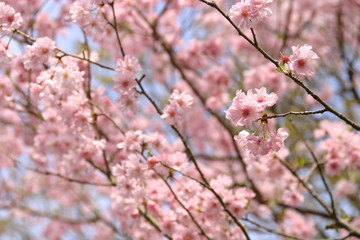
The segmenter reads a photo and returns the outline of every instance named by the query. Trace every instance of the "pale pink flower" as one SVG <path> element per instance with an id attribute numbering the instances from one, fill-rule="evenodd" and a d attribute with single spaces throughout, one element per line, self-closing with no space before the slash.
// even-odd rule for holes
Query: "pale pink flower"
<path id="1" fill-rule="evenodd" d="M 345 197 L 349 195 L 351 195 L 357 192 L 358 188 L 356 184 L 353 182 L 345 179 L 341 179 L 336 183 L 335 188 L 335 192 L 336 196 L 340 197 L 341 198 Z"/>
<path id="2" fill-rule="evenodd" d="M 163 162 L 167 165 L 175 169 L 180 171 L 188 165 L 188 160 L 186 154 L 182 152 L 179 151 L 172 154 L 170 154 L 165 158 L 164 158 Z"/>
<path id="3" fill-rule="evenodd" d="M 255 89 L 255 94 L 251 89 L 246 94 L 240 90 L 238 90 L 231 106 L 226 112 L 226 117 L 232 121 L 235 126 L 244 126 L 251 127 L 253 121 L 257 119 L 261 116 L 261 112 L 265 110 L 265 108 L 269 106 L 273 106 L 276 102 L 278 98 L 276 94 L 272 93 L 268 94 L 265 87 L 259 89 Z"/>
<path id="4" fill-rule="evenodd" d="M 51 38 L 55 39 L 57 32 L 61 26 L 59 22 L 52 18 L 48 12 L 40 12 L 36 15 L 36 19 L 34 25 L 34 29 L 39 32 L 39 36 L 47 36 Z"/>
<path id="5" fill-rule="evenodd" d="M 295 190 L 285 190 L 282 196 L 282 202 L 290 206 L 298 206 L 303 203 L 304 199 L 304 195 L 299 192 Z"/>
<path id="6" fill-rule="evenodd" d="M 113 77 L 114 83 L 114 90 L 115 90 L 123 94 L 128 94 L 136 87 L 137 83 L 133 74 L 126 72 L 127 73 L 119 74 L 118 74 Z"/>
<path id="7" fill-rule="evenodd" d="M 14 92 L 14 85 L 12 81 L 7 77 L 4 75 L 3 74 L 0 78 L 0 97 L 1 101 L 4 101 L 4 97 L 5 98 L 12 95 L 11 94 Z"/>
<path id="8" fill-rule="evenodd" d="M 48 56 L 49 55 L 53 52 L 56 46 L 54 41 L 48 37 L 41 37 L 43 38 L 38 38 L 33 45 L 32 48 L 36 53 L 38 55 Z"/>
<path id="9" fill-rule="evenodd" d="M 284 231 L 286 234 L 299 237 L 306 238 L 313 238 L 317 233 L 316 226 L 312 219 L 309 218 L 293 210 L 289 209 L 287 209 L 284 214 L 284 215 L 283 219 L 281 223 L 281 227 Z"/>
<path id="10" fill-rule="evenodd" d="M 179 90 L 175 89 L 171 95 L 169 101 L 173 104 L 175 104 L 183 110 L 188 109 L 190 108 L 193 103 L 193 97 L 188 93 L 184 91 L 185 92 L 180 92 Z"/>
<path id="11" fill-rule="evenodd" d="M 319 58 L 317 54 L 311 50 L 313 48 L 312 47 L 308 45 L 305 45 L 301 46 L 293 46 L 292 49 L 293 53 L 290 57 L 290 69 L 294 71 L 294 73 L 295 73 L 302 76 L 306 76 L 310 77 L 314 75 L 314 67 L 312 61 L 317 59 Z"/>
<path id="12" fill-rule="evenodd" d="M 43 64 L 47 62 L 50 56 L 54 54 L 54 51 L 56 47 L 54 41 L 47 37 L 42 37 L 44 38 L 38 38 L 33 45 L 28 48 L 25 53 L 23 57 L 23 61 L 25 69 L 31 69 L 35 68 L 36 69 L 41 68 Z"/>
<path id="13" fill-rule="evenodd" d="M 246 147 L 252 155 L 256 156 L 259 155 L 265 155 L 270 152 L 270 148 L 268 142 L 265 138 L 261 136 L 257 136 L 253 134 L 249 134 L 247 131 L 243 130 L 236 136 L 233 138 L 236 140 L 242 145 Z"/>
<path id="14" fill-rule="evenodd" d="M 134 178 L 141 179 L 145 178 L 146 174 L 145 173 L 148 168 L 147 164 L 143 162 L 140 161 L 140 157 L 139 156 L 134 154 L 130 154 L 128 158 L 125 163 L 126 169 L 126 176 L 130 178 Z"/>
<path id="15" fill-rule="evenodd" d="M 0 63 L 5 64 L 6 64 L 10 63 L 12 58 L 13 58 L 13 54 L 9 53 L 7 48 L 6 47 L 6 43 L 2 42 L 0 44 Z"/>
<path id="16" fill-rule="evenodd" d="M 158 162 L 159 164 L 159 161 L 157 157 L 153 156 L 147 159 L 147 163 L 150 168 L 153 168 Z"/>
<path id="17" fill-rule="evenodd" d="M 23 18 L 22 18 L 20 13 L 16 13 L 14 9 L 10 6 L 4 3 L 5 2 L 0 2 L 0 27 L 1 29 L 0 34 L 5 34 L 10 33 L 13 29 L 17 29 L 20 28 L 23 22 Z"/>
<path id="18" fill-rule="evenodd" d="M 255 89 L 256 94 L 251 92 L 247 94 L 255 100 L 256 104 L 257 102 L 258 111 L 264 111 L 266 107 L 270 107 L 276 104 L 276 103 L 278 99 L 277 95 L 274 93 L 272 93 L 268 94 L 265 87 L 263 87 L 259 89 Z"/>
<path id="19" fill-rule="evenodd" d="M 278 151 L 283 148 L 284 144 L 284 140 L 288 137 L 288 133 L 282 128 L 281 127 L 273 137 L 271 132 L 270 137 L 271 138 L 266 138 L 266 137 L 262 135 L 258 136 L 253 134 L 250 134 L 246 131 L 241 131 L 238 135 L 234 137 L 234 139 L 247 148 L 251 154 L 255 156 L 264 155 L 268 154 L 271 150 L 274 151 Z"/>
<path id="20" fill-rule="evenodd" d="M 229 12 L 229 15 L 231 19 L 238 27 L 242 27 L 247 26 L 245 27 L 250 27 L 251 23 L 251 19 L 257 17 L 257 13 L 255 7 L 252 6 L 248 4 L 248 1 L 241 1 L 232 6 Z"/>
<path id="21" fill-rule="evenodd" d="M 342 171 L 347 168 L 355 169 L 360 168 L 360 149 L 359 145 L 360 139 L 360 134 L 351 130 L 345 123 L 341 122 L 332 122 L 324 120 L 320 124 L 320 129 L 315 130 L 314 135 L 318 138 L 326 138 L 320 142 L 320 150 L 325 152 L 324 160 L 326 161 L 325 168 L 325 172 L 329 175 L 333 176 L 338 174 Z"/>
<path id="22" fill-rule="evenodd" d="M 242 130 L 239 134 L 234 137 L 234 139 L 238 141 L 241 145 L 246 145 L 246 139 L 249 135 L 249 132 L 245 131 L 247 130 Z"/>
<path id="23" fill-rule="evenodd" d="M 206 72 L 204 77 L 206 84 L 205 86 L 209 94 L 218 96 L 227 90 L 231 82 L 231 80 L 227 70 L 225 68 L 216 66 L 218 67 L 213 67 L 211 68 Z"/>
<path id="24" fill-rule="evenodd" d="M 269 167 L 265 164 L 261 162 L 257 161 L 253 161 L 247 165 L 247 171 L 249 175 L 252 179 L 263 179 L 266 177 L 269 170 Z"/>
<path id="25" fill-rule="evenodd" d="M 117 101 L 119 104 L 119 109 L 126 113 L 131 112 L 129 113 L 133 112 L 133 113 L 137 112 L 138 108 L 138 103 L 137 98 L 138 100 L 138 95 L 135 91 L 131 91 L 127 94 L 121 94 L 117 100 Z"/>
<path id="26" fill-rule="evenodd" d="M 166 120 L 166 122 L 172 125 L 176 123 L 179 119 L 180 121 L 183 112 L 180 108 L 175 105 L 170 104 L 166 106 L 165 107 L 163 113 L 161 116 L 162 119 Z"/>
<path id="27" fill-rule="evenodd" d="M 251 27 L 254 21 L 256 20 L 260 20 L 266 17 L 271 16 L 272 12 L 271 11 L 267 6 L 268 4 L 272 2 L 272 0 L 239 0 L 241 1 L 232 6 L 229 12 L 229 15 L 233 22 L 239 27 Z"/>
<path id="28" fill-rule="evenodd" d="M 334 158 L 326 162 L 325 166 L 325 170 L 326 174 L 331 175 L 329 176 L 334 176 L 338 174 L 343 170 L 344 170 L 346 166 L 345 164 L 341 162 L 339 158 Z"/>
<path id="29" fill-rule="evenodd" d="M 125 133 L 125 137 L 117 146 L 119 149 L 127 151 L 136 151 L 140 152 L 141 150 L 141 145 L 143 142 L 143 137 L 144 137 L 141 131 L 137 130 L 139 131 L 129 131 Z"/>
<path id="30" fill-rule="evenodd" d="M 185 92 L 180 92 L 179 90 L 175 89 L 171 95 L 169 99 L 170 103 L 169 104 L 165 106 L 163 114 L 160 116 L 164 119 L 170 124 L 175 124 L 177 121 L 182 119 L 182 115 L 184 114 L 185 110 L 189 109 L 192 105 L 193 103 L 193 99 L 191 95 L 189 93 Z"/>
<path id="31" fill-rule="evenodd" d="M 269 145 L 269 142 L 262 136 L 250 135 L 246 138 L 247 142 L 247 145 L 246 145 L 251 154 L 255 156 L 260 155 L 264 155 L 268 154 L 271 149 Z"/>
<path id="32" fill-rule="evenodd" d="M 85 1 L 79 2 L 81 1 L 75 1 L 71 6 L 69 10 L 70 16 L 72 21 L 79 24 L 83 26 L 85 26 L 91 23 L 92 20 L 90 11 L 91 5 L 89 1 Z"/>
<path id="33" fill-rule="evenodd" d="M 162 221 L 161 228 L 165 235 L 166 234 L 171 235 L 175 233 L 176 231 L 176 222 L 177 216 L 176 218 L 176 213 L 170 210 L 167 210 L 164 214 L 162 218 Z"/>
<path id="34" fill-rule="evenodd" d="M 116 70 L 119 72 L 124 74 L 129 73 L 135 76 L 135 75 L 141 71 L 142 71 L 142 69 L 137 58 L 131 55 L 124 55 L 126 56 L 122 59 L 118 59 L 116 65 Z"/>
<path id="35" fill-rule="evenodd" d="M 218 96 L 211 96 L 207 98 L 206 102 L 206 106 L 210 109 L 217 111 L 223 108 L 224 104 L 226 104 L 229 100 L 229 94 L 225 92 L 226 93 L 223 93 Z"/>
<path id="36" fill-rule="evenodd" d="M 273 64 L 269 63 L 250 68 L 249 70 L 244 71 L 244 86 L 248 89 L 265 87 L 270 90 L 274 92 L 280 98 L 293 88 L 292 83 L 286 80 L 282 74 L 277 71 Z"/>
<path id="37" fill-rule="evenodd" d="M 229 202 L 229 208 L 232 213 L 237 217 L 240 218 L 244 216 L 246 212 L 246 207 L 249 201 L 245 198 L 236 199 L 236 197 L 233 201 Z"/>
<path id="38" fill-rule="evenodd" d="M 284 128 L 279 128 L 276 133 L 275 136 L 271 136 L 269 142 L 270 148 L 275 151 L 279 151 L 282 147 L 283 149 L 285 139 L 289 136 L 289 135 Z"/>
<path id="39" fill-rule="evenodd" d="M 248 205 L 250 200 L 255 197 L 255 193 L 249 189 L 244 187 L 242 188 L 238 188 L 232 193 L 228 192 L 228 196 L 224 196 L 225 203 L 227 204 L 234 215 L 240 218 L 243 217 L 246 212 L 246 209 Z"/>
<path id="40" fill-rule="evenodd" d="M 226 118 L 227 118 L 232 121 L 235 126 L 244 126 L 251 127 L 253 121 L 260 117 L 260 115 L 257 106 L 255 102 L 250 100 L 241 101 L 235 101 L 235 99 L 234 98 L 234 102 L 226 112 Z"/>

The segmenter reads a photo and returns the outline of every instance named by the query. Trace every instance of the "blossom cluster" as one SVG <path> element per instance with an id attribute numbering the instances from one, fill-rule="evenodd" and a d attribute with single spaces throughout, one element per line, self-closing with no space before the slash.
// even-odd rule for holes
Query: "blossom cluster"
<path id="1" fill-rule="evenodd" d="M 313 60 L 315 60 L 319 58 L 317 54 L 313 51 L 312 50 L 312 46 L 306 45 L 302 45 L 304 46 L 292 46 L 292 50 L 293 54 L 289 56 L 285 55 L 282 56 L 281 61 L 283 63 L 291 70 L 295 73 L 303 77 L 310 77 L 314 75 L 314 71 Z"/>
<path id="2" fill-rule="evenodd" d="M 266 89 L 264 87 L 260 89 L 250 90 L 246 94 L 242 90 L 238 90 L 235 97 L 232 102 L 232 104 L 226 112 L 226 117 L 232 121 L 235 126 L 242 126 L 251 127 L 254 121 L 260 117 L 266 107 L 271 107 L 277 102 L 278 96 L 274 93 L 267 94 Z"/>
<path id="3" fill-rule="evenodd" d="M 242 90 L 238 90 L 232 104 L 226 112 L 226 117 L 232 121 L 235 126 L 242 126 L 251 127 L 256 120 L 260 120 L 265 109 L 272 106 L 276 103 L 278 98 L 275 93 L 268 94 L 265 87 L 260 89 L 250 90 L 245 94 Z M 251 154 L 256 155 L 267 155 L 271 150 L 278 151 L 283 147 L 284 141 L 288 136 L 288 133 L 282 128 L 278 129 L 275 133 L 271 133 L 267 125 L 267 120 L 261 122 L 263 134 L 258 136 L 254 134 L 250 134 L 244 130 L 239 133 L 235 138 L 240 144 L 247 147 Z M 269 136 L 269 138 L 266 137 L 266 131 Z"/>
<path id="4" fill-rule="evenodd" d="M 27 49 L 23 56 L 23 60 L 25 68 L 28 69 L 38 69 L 43 67 L 43 64 L 46 64 L 49 58 L 54 55 L 55 46 L 55 42 L 51 39 L 47 37 L 42 37 L 44 38 L 38 38 L 34 43 L 34 44 Z"/>
<path id="5" fill-rule="evenodd" d="M 17 29 L 21 27 L 23 22 L 23 19 L 20 13 L 17 13 L 14 9 L 14 8 L 8 5 L 3 2 L 0 2 L 0 35 L 2 35 L 10 33 L 15 29 Z"/>
<path id="6" fill-rule="evenodd" d="M 241 1 L 232 6 L 229 12 L 230 19 L 231 18 L 234 22 L 234 23 L 240 27 L 251 27 L 255 21 L 262 20 L 263 18 L 271 16 L 272 12 L 267 6 L 272 2 L 274 1 L 272 0 L 239 0 Z"/>
<path id="7" fill-rule="evenodd" d="M 317 139 L 321 140 L 319 147 L 319 151 L 325 152 L 324 160 L 325 158 L 325 171 L 328 175 L 332 176 L 340 174 L 343 170 L 348 169 L 360 169 L 360 148 L 359 144 L 360 140 L 360 134 L 354 132 L 350 130 L 346 124 L 339 122 L 333 122 L 325 120 L 320 123 L 320 128 L 315 130 L 314 134 Z"/>
<path id="8" fill-rule="evenodd" d="M 189 109 L 192 106 L 193 102 L 193 98 L 187 91 L 181 92 L 175 88 L 174 90 L 170 96 L 169 100 L 169 104 L 165 106 L 163 114 L 160 116 L 164 119 L 170 124 L 174 124 L 179 120 L 181 120 L 185 110 Z"/>
<path id="9" fill-rule="evenodd" d="M 120 58 L 117 61 L 116 70 L 120 74 L 116 74 L 113 79 L 114 79 L 114 89 L 119 92 L 123 94 L 129 94 L 133 93 L 133 91 L 137 83 L 135 79 L 137 74 L 142 71 L 142 69 L 136 57 L 129 55 L 125 55 L 124 59 Z"/>
<path id="10" fill-rule="evenodd" d="M 170 166 L 178 171 L 184 171 L 194 177 L 198 177 L 193 165 L 190 165 L 186 156 L 182 151 L 176 151 L 176 145 L 169 144 L 165 141 L 162 146 L 162 156 L 152 156 L 145 161 L 140 158 L 139 154 L 130 154 L 112 169 L 116 179 L 116 186 L 112 192 L 112 206 L 126 232 L 140 239 L 158 239 L 165 235 L 174 239 L 201 239 L 198 226 L 194 223 L 200 221 L 207 235 L 218 239 L 243 239 L 243 234 L 240 229 L 232 224 L 227 224 L 232 220 L 223 212 L 223 207 L 213 193 L 196 182 L 186 177 L 174 176 L 173 172 L 162 165 Z M 243 217 L 248 211 L 249 203 L 256 195 L 249 189 L 244 187 L 233 189 L 228 188 L 232 183 L 231 177 L 223 175 L 211 179 L 210 185 L 221 197 L 228 208 L 238 218 Z M 161 230 L 161 234 L 141 217 L 145 214 L 157 222 Z M 138 133 L 141 139 L 152 146 L 152 136 Z M 171 175 L 174 181 L 167 188 L 164 182 Z M 198 209 L 192 212 L 191 216 L 183 209 Z M 166 192 L 170 186 L 173 190 L 173 195 Z M 137 231 L 140 225 L 143 231 Z M 184 204 L 183 208 L 179 203 Z"/>
<path id="11" fill-rule="evenodd" d="M 263 135 L 258 136 L 253 134 L 248 134 L 250 133 L 244 130 L 239 133 L 235 138 L 238 142 L 244 146 L 246 146 L 250 153 L 256 156 L 257 155 L 264 155 L 268 154 L 271 150 L 275 151 L 279 151 L 284 145 L 284 141 L 288 136 L 288 134 L 284 128 L 279 128 L 275 133 L 271 132 L 269 132 L 270 136 L 268 138 Z"/>

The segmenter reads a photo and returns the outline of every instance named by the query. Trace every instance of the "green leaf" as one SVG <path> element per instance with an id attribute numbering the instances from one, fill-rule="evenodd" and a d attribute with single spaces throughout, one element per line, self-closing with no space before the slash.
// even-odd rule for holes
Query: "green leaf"
<path id="1" fill-rule="evenodd" d="M 297 162 L 300 167 L 302 167 L 310 160 L 307 158 L 297 158 Z"/>

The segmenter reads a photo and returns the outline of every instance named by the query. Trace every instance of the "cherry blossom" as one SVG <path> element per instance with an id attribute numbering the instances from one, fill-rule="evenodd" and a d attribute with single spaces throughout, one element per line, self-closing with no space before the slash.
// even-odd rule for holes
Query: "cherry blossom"
<path id="1" fill-rule="evenodd" d="M 20 13 L 16 12 L 15 11 L 12 7 L 8 5 L 3 2 L 0 2 L 0 19 L 1 31 L 1 35 L 7 34 L 11 32 L 12 30 L 20 28 L 23 22 L 23 19 Z"/>
<path id="2" fill-rule="evenodd" d="M 232 6 L 229 12 L 230 17 L 235 23 L 237 25 L 240 27 L 251 27 L 254 21 L 260 20 L 266 17 L 267 17 L 271 16 L 272 12 L 271 11 L 267 6 L 268 4 L 272 2 L 272 0 L 239 0 L 241 1 Z"/>
<path id="3" fill-rule="evenodd" d="M 305 45 L 301 46 L 293 46 L 292 49 L 293 53 L 290 57 L 290 69 L 294 71 L 294 73 L 295 73 L 301 76 L 305 76 L 312 77 L 314 74 L 314 67 L 312 62 L 317 59 L 319 58 L 317 54 L 311 50 L 313 48 L 312 47 L 308 45 Z"/>
<path id="4" fill-rule="evenodd" d="M 357 177 L 360 166 L 359 103 L 359 1 L 336 1 L 208 0 L 137 0 L 73 0 L 52 1 L 34 0 L 3 0 L 0 4 L 0 69 L 0 194 L 2 237 L 9 239 L 30 235 L 36 239 L 147 239 L 201 240 L 300 239 L 354 239 L 360 237 Z M 301 81 L 316 75 L 310 83 Z"/>
<path id="5" fill-rule="evenodd" d="M 179 92 L 176 88 L 171 95 L 169 99 L 170 103 L 164 108 L 164 112 L 161 117 L 166 120 L 169 124 L 174 124 L 179 120 L 181 120 L 185 110 L 189 109 L 193 103 L 193 99 L 191 95 L 189 93 L 185 92 Z"/>
<path id="6" fill-rule="evenodd" d="M 116 70 L 123 74 L 129 73 L 129 75 L 135 75 L 142 70 L 142 69 L 138 61 L 138 59 L 133 56 L 129 55 L 127 55 L 123 58 L 125 59 L 118 59 L 117 62 Z"/>

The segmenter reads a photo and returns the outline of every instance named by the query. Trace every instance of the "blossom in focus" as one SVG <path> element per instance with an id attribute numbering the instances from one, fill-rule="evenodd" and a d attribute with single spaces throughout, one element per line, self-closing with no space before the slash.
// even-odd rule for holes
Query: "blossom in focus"
<path id="1" fill-rule="evenodd" d="M 304 45 L 302 46 L 293 46 L 292 49 L 293 53 L 290 57 L 290 62 L 289 66 L 292 71 L 297 74 L 302 76 L 306 76 L 310 77 L 314 75 L 314 67 L 312 63 L 312 61 L 317 59 L 319 58 L 317 54 L 311 50 L 313 48 L 312 47 L 308 45 Z"/>
<path id="2" fill-rule="evenodd" d="M 278 98 L 276 94 L 272 93 L 268 94 L 265 87 L 260 89 L 255 89 L 255 93 L 251 90 L 249 90 L 246 95 L 242 90 L 238 90 L 231 106 L 226 112 L 226 117 L 232 121 L 235 126 L 244 126 L 251 127 L 253 121 L 257 119 L 261 116 L 261 112 L 267 107 L 273 106 L 276 102 Z"/>
<path id="3" fill-rule="evenodd" d="M 255 155 L 253 156 L 265 155 L 271 152 L 272 151 L 278 151 L 282 148 L 284 147 L 284 142 L 287 137 L 288 137 L 288 133 L 283 128 L 279 128 L 275 134 L 271 132 L 268 134 L 271 135 L 267 138 L 265 137 L 265 133 L 258 136 L 254 134 L 249 134 L 249 132 L 245 131 L 246 130 L 241 131 L 238 135 L 234 137 L 241 145 L 243 145 L 249 150 L 250 154 Z"/>
<path id="4" fill-rule="evenodd" d="M 232 21 L 239 27 L 251 27 L 251 24 L 256 20 L 260 20 L 266 17 L 271 16 L 272 13 L 271 10 L 266 6 L 274 0 L 241 0 L 241 1 L 232 6 L 229 12 L 229 15 Z"/>
<path id="5" fill-rule="evenodd" d="M 268 93 L 264 87 L 259 89 L 250 90 L 245 94 L 242 90 L 238 90 L 232 104 L 226 112 L 226 117 L 236 126 L 243 126 L 250 127 L 257 121 L 261 119 L 261 125 L 258 129 L 261 133 L 257 135 L 248 132 L 244 130 L 239 133 L 234 139 L 241 145 L 245 146 L 253 156 L 265 155 L 273 151 L 278 151 L 284 147 L 284 140 L 288 137 L 288 133 L 283 128 L 279 128 L 276 132 L 271 132 L 269 129 L 267 120 L 262 120 L 261 118 L 266 108 L 275 105 L 278 99 L 277 95 L 274 93 Z"/>

